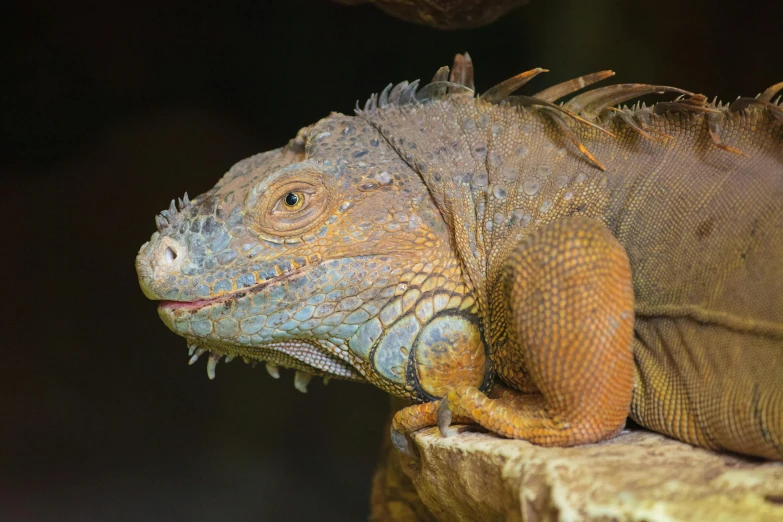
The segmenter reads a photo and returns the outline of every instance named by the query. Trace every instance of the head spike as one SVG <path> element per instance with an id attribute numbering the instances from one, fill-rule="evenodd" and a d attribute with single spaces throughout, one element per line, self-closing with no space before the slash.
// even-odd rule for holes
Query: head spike
<path id="1" fill-rule="evenodd" d="M 164 217 L 160 215 L 156 215 L 155 218 L 155 222 L 157 230 L 160 231 L 167 226 L 168 226 L 168 221 Z"/>

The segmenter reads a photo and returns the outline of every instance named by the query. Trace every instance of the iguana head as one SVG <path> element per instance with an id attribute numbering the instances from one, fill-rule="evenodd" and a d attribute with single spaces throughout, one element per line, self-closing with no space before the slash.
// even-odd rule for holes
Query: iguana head
<path id="1" fill-rule="evenodd" d="M 209 351 L 208 373 L 212 379 L 219 358 L 241 356 L 247 361 L 267 361 L 269 372 L 276 375 L 277 365 L 297 369 L 296 386 L 302 390 L 311 374 L 372 381 L 390 391 L 409 396 L 421 395 L 420 377 L 409 375 L 418 339 L 431 345 L 450 341 L 457 329 L 475 346 L 480 331 L 463 312 L 474 306 L 446 227 L 422 180 L 370 124 L 359 118 L 335 114 L 301 131 L 287 146 L 240 161 L 208 192 L 192 200 L 184 198 L 156 217 L 158 231 L 142 246 L 135 262 L 141 286 L 147 298 L 161 301 L 157 312 L 171 330 L 186 338 L 195 362 L 199 355 Z M 438 385 L 428 383 L 424 392 L 432 395 Z M 429 355 L 421 349 L 418 357 L 427 365 Z M 474 362 L 484 368 L 483 349 Z"/>

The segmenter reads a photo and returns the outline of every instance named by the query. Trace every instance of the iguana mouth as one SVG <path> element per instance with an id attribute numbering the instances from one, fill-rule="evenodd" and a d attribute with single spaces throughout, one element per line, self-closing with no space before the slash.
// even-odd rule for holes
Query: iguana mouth
<path id="1" fill-rule="evenodd" d="M 163 300 L 159 301 L 159 308 L 170 310 L 180 309 L 193 310 L 197 310 L 207 306 L 218 304 L 244 297 L 248 294 L 256 293 L 278 282 L 300 274 L 320 264 L 320 261 L 315 263 L 306 265 L 290 270 L 283 272 L 275 277 L 269 278 L 251 286 L 238 290 L 211 298 L 201 299 L 189 301 L 181 300 Z"/>
<path id="2" fill-rule="evenodd" d="M 231 342 L 210 340 L 181 333 L 187 341 L 190 359 L 189 364 L 195 363 L 202 354 L 208 354 L 207 373 L 210 379 L 214 379 L 217 362 L 224 356 L 227 362 L 239 356 L 248 364 L 266 363 L 266 368 L 272 377 L 279 378 L 279 367 L 296 369 L 294 382 L 297 389 L 304 392 L 312 375 L 322 375 L 325 382 L 331 377 L 360 381 L 364 380 L 363 376 L 347 362 L 322 351 L 311 341 L 291 339 L 264 345 L 248 345 Z M 284 272 L 277 276 L 265 280 L 253 286 L 215 297 L 190 301 L 162 300 L 158 304 L 159 313 L 167 325 L 178 315 L 184 314 L 189 315 L 194 314 L 203 309 L 228 305 L 243 298 L 249 298 L 272 285 L 301 275 L 318 265 L 320 261 Z"/>

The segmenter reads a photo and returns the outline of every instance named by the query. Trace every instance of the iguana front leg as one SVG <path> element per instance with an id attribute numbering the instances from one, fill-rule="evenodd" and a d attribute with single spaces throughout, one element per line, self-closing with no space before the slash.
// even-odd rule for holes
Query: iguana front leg
<path id="1" fill-rule="evenodd" d="M 454 417 L 467 418 L 500 435 L 528 440 L 541 445 L 562 446 L 599 441 L 610 437 L 622 429 L 629 412 L 633 386 L 633 294 L 629 261 L 622 246 L 601 223 L 580 216 L 556 220 L 543 226 L 521 243 L 509 258 L 492 299 L 503 299 L 490 305 L 505 308 L 505 335 L 496 336 L 507 340 L 493 351 L 493 361 L 501 377 L 513 388 L 528 388 L 531 380 L 538 392 L 492 400 L 472 386 L 451 389 L 439 406 L 438 423 L 445 435 Z M 502 327 L 502 320 L 489 328 Z"/>

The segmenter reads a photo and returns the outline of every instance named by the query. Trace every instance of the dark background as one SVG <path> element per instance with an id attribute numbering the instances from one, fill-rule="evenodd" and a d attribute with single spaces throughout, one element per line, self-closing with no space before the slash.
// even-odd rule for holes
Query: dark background
<path id="1" fill-rule="evenodd" d="M 307 396 L 294 391 L 290 370 L 275 382 L 264 370 L 237 363 L 219 365 L 216 382 L 207 381 L 204 360 L 188 368 L 185 342 L 168 331 L 138 288 L 133 263 L 136 251 L 154 230 L 153 216 L 186 190 L 193 196 L 207 190 L 238 159 L 284 144 L 299 129 L 335 111 L 351 113 L 354 102 L 382 89 L 388 81 L 427 79 L 457 52 L 470 51 L 476 64 L 479 90 L 537 65 L 553 71 L 533 82 L 527 93 L 580 74 L 613 67 L 617 81 L 669 84 L 729 100 L 739 95 L 753 95 L 783 78 L 780 38 L 781 3 L 647 2 L 535 0 L 488 28 L 442 33 L 389 18 L 370 6 L 346 7 L 322 1 L 255 1 L 214 8 L 201 2 L 172 1 L 158 8 L 85 1 L 40 7 L 21 1 L 0 13 L 0 137 L 0 271 L 2 310 L 0 401 L 0 520 L 361 520 L 367 517 L 370 481 L 387 413 L 386 396 L 368 385 L 312 382 Z"/>

